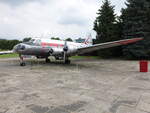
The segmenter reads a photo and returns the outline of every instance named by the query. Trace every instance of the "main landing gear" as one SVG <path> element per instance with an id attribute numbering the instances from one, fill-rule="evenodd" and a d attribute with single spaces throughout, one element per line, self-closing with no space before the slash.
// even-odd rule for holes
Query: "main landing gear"
<path id="1" fill-rule="evenodd" d="M 21 54 L 19 55 L 20 61 L 20 66 L 25 66 L 27 64 L 25 64 L 23 56 Z M 67 58 L 65 58 L 64 61 L 65 64 L 70 64 L 72 62 Z M 49 58 L 47 57 L 46 56 L 45 61 L 46 63 L 50 63 L 51 62 Z"/>
<path id="2" fill-rule="evenodd" d="M 65 64 L 70 64 L 71 62 L 68 58 L 66 61 L 65 59 Z"/>
<path id="3" fill-rule="evenodd" d="M 25 66 L 26 65 L 23 59 L 23 56 L 19 55 L 20 59 L 20 66 Z"/>
<path id="4" fill-rule="evenodd" d="M 55 60 L 62 60 L 64 64 L 70 64 L 71 62 L 68 58 L 67 56 L 67 58 L 56 56 L 55 55 Z"/>
<path id="5" fill-rule="evenodd" d="M 47 57 L 45 60 L 46 63 L 50 63 L 50 59 Z"/>
<path id="6" fill-rule="evenodd" d="M 65 65 L 66 64 L 70 64 L 72 62 L 67 58 L 65 59 L 64 60 Z"/>

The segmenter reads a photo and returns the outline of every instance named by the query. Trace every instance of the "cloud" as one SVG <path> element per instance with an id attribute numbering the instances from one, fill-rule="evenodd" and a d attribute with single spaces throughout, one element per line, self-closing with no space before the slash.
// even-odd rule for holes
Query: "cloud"
<path id="1" fill-rule="evenodd" d="M 0 8 L 1 6 L 0 15 L 0 37 L 6 38 L 10 39 L 15 38 L 21 39 L 25 37 L 32 36 L 43 36 L 43 35 L 51 37 L 52 36 L 67 37 L 76 38 L 81 37 L 85 37 L 87 33 L 92 31 L 93 26 L 93 22 L 95 19 L 97 10 L 101 7 L 100 6 L 101 2 L 98 0 L 0 0 Z M 116 12 L 119 13 L 121 7 L 124 7 L 122 2 L 121 1 L 118 5 L 119 1 L 115 0 L 112 0 L 113 5 L 114 4 L 118 4 L 116 8 Z"/>
<path id="2" fill-rule="evenodd" d="M 61 13 L 59 17 L 58 22 L 59 24 L 68 25 L 75 25 L 82 26 L 86 25 L 86 24 L 88 21 L 89 20 L 85 17 L 81 16 L 82 14 L 78 9 L 74 8 L 68 8 L 67 10 L 61 11 Z"/>
<path id="3" fill-rule="evenodd" d="M 32 2 L 43 2 L 45 0 L 0 0 L 0 2 L 2 2 L 6 4 L 8 4 L 12 6 L 16 6 L 21 5 L 25 3 Z"/>

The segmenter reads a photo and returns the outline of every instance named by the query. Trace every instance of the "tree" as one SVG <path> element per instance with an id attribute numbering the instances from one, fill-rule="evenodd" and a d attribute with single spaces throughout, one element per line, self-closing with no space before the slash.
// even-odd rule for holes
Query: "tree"
<path id="1" fill-rule="evenodd" d="M 27 42 L 31 40 L 33 38 L 30 37 L 26 37 L 28 38 L 24 38 L 23 41 L 23 42 Z"/>
<path id="2" fill-rule="evenodd" d="M 127 8 L 122 10 L 122 17 L 121 15 L 123 22 L 123 30 L 124 38 L 130 38 L 143 37 L 144 39 L 144 40 L 128 46 L 124 47 L 123 52 L 126 58 L 133 59 L 141 59 L 150 58 L 150 12 L 150 1 L 148 0 L 128 0 L 126 4 L 127 6 Z"/>
<path id="3" fill-rule="evenodd" d="M 114 12 L 114 6 L 112 6 L 109 0 L 104 0 L 103 4 L 100 9 L 99 9 L 97 14 L 98 16 L 94 22 L 94 26 L 93 30 L 95 30 L 97 34 L 96 39 L 95 41 L 94 39 L 94 43 L 99 44 L 97 43 L 102 43 L 106 42 L 113 41 L 120 39 L 121 39 L 120 32 L 121 32 L 119 27 L 120 27 L 120 22 L 116 20 L 116 16 Z M 118 47 L 115 48 L 111 48 L 98 51 L 98 55 L 104 57 L 109 57 L 116 56 L 116 53 L 122 52 L 121 51 L 119 46 L 119 50 Z"/>
<path id="4" fill-rule="evenodd" d="M 53 37 L 50 39 L 55 40 L 60 40 L 60 38 L 58 37 Z"/>
<path id="5" fill-rule="evenodd" d="M 70 38 L 68 38 L 64 41 L 68 41 L 72 42 L 74 41 Z"/>
<path id="6" fill-rule="evenodd" d="M 21 42 L 17 40 L 9 40 L 1 39 L 0 42 L 0 49 L 3 50 L 12 50 L 15 45 Z"/>

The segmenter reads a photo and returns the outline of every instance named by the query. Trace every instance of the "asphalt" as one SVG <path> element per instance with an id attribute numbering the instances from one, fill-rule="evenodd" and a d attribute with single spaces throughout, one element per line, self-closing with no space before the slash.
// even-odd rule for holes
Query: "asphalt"
<path id="1" fill-rule="evenodd" d="M 84 59 L 73 60 L 70 65 L 65 65 L 61 62 L 54 62 L 47 64 L 42 60 L 28 60 L 26 67 L 20 67 L 18 59 L 14 58 L 10 59 L 0 59 L 0 113 L 150 113 L 150 73 L 139 73 L 139 61 L 109 60 Z"/>

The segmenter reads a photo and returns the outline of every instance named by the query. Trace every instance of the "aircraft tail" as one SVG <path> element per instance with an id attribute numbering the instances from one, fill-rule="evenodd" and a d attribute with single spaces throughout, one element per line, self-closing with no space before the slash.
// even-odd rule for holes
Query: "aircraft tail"
<path id="1" fill-rule="evenodd" d="M 90 33 L 87 38 L 85 40 L 84 44 L 89 45 L 93 45 L 93 41 L 92 36 Z"/>

